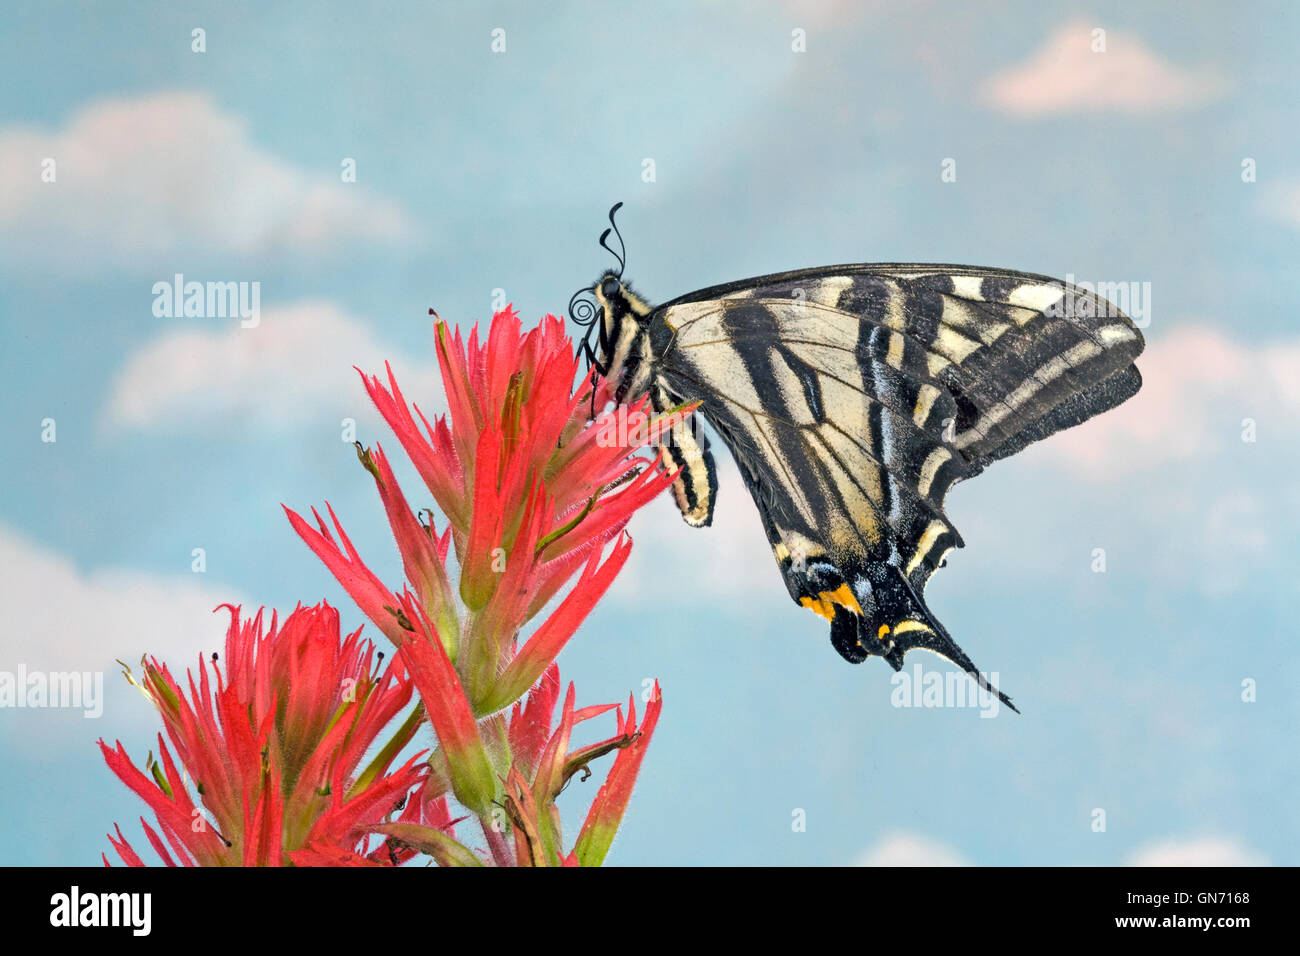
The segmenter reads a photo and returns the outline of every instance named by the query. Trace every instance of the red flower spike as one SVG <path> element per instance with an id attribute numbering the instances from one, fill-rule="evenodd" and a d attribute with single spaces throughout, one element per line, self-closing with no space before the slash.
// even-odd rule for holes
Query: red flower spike
<path id="1" fill-rule="evenodd" d="M 508 309 L 496 314 L 484 342 L 476 326 L 466 339 L 438 321 L 435 343 L 450 412 L 431 425 L 407 404 L 389 367 L 387 387 L 375 376 L 362 376 L 369 394 L 396 435 L 448 519 L 461 571 L 459 594 L 468 611 L 454 659 L 461 682 L 479 717 L 509 706 L 537 681 L 626 560 L 627 542 L 619 542 L 603 565 L 598 562 L 603 547 L 618 537 L 633 512 L 667 487 L 675 477 L 664 470 L 661 458 L 638 457 L 656 430 L 637 429 L 621 445 L 586 424 L 592 396 L 585 379 L 576 394 L 572 386 L 580 368 L 561 320 L 548 315 L 537 328 L 523 333 L 517 313 Z M 373 619 L 390 592 L 364 574 L 350 546 L 345 559 L 329 535 L 310 536 L 294 524 Z M 373 458 L 409 578 L 428 577 L 428 557 L 422 542 L 411 542 L 408 518 L 386 461 Z M 561 608 L 525 646 L 525 657 L 513 661 L 518 631 L 576 575 L 580 578 Z M 448 629 L 425 593 L 433 588 L 411 581 L 441 631 Z M 603 380 L 596 390 L 602 403 L 611 397 Z M 644 397 L 631 411 L 644 415 L 650 408 Z M 377 621 L 391 637 L 392 625 Z"/>
<path id="2" fill-rule="evenodd" d="M 170 745 L 158 736 L 159 762 L 149 762 L 149 776 L 132 765 L 120 743 L 112 750 L 101 739 L 100 748 L 111 770 L 149 805 L 157 817 L 158 832 L 144 822 L 145 837 L 166 865 L 285 865 L 307 846 L 341 860 L 360 846 L 370 824 L 378 822 L 424 778 L 425 766 L 418 756 L 389 773 L 391 758 L 410 740 L 415 724 L 405 725 L 364 771 L 360 764 L 382 733 L 411 700 L 414 683 L 395 656 L 384 671 L 374 674 L 373 644 L 361 641 L 359 631 L 340 639 L 337 611 L 325 605 L 297 609 L 280 625 L 275 615 L 264 632 L 261 612 L 244 622 L 232 606 L 223 668 L 200 658 L 197 687 L 191 671 L 186 694 L 164 665 L 146 659 L 141 681 L 127 675 L 160 710 Z M 123 861 L 134 866 L 140 859 L 119 832 L 109 839 Z M 202 808 L 190 794 L 196 788 Z"/>

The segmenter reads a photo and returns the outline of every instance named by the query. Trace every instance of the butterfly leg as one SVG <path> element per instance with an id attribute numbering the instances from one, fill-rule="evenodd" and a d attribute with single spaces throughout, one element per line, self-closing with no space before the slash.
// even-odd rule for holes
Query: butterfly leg
<path id="1" fill-rule="evenodd" d="M 596 409 L 595 402 L 598 389 L 598 377 L 608 376 L 608 370 L 601 362 L 595 351 L 585 337 L 581 344 L 579 351 L 585 358 L 591 371 L 588 381 L 591 391 L 591 409 L 589 418 L 594 420 L 596 416 Z"/>

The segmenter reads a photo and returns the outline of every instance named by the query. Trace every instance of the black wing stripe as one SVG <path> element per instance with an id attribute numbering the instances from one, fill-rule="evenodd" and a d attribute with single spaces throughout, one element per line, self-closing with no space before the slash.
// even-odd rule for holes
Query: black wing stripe
<path id="1" fill-rule="evenodd" d="M 916 323 L 899 328 L 890 324 L 890 308 L 878 306 L 872 312 L 885 317 L 878 321 L 868 316 L 857 316 L 831 305 L 809 301 L 803 304 L 801 319 L 832 313 L 837 317 L 850 319 L 856 324 L 880 330 L 880 335 L 903 342 L 905 355 L 918 348 L 926 361 L 918 363 L 908 361 L 910 372 L 919 384 L 928 384 L 955 394 L 965 389 L 969 379 L 952 370 L 959 368 L 948 356 L 937 350 L 925 336 L 938 333 L 940 325 L 933 309 L 928 316 L 922 307 L 922 299 L 917 293 L 907 293 L 906 304 L 894 303 L 895 315 L 920 318 Z M 661 359 L 668 363 L 674 350 L 679 352 L 726 344 L 741 348 L 750 343 L 760 343 L 765 347 L 771 343 L 771 333 L 765 328 L 737 328 L 729 334 L 710 334 L 698 341 L 680 342 L 690 327 L 702 321 L 716 320 L 719 325 L 726 323 L 726 316 L 738 310 L 747 310 L 757 305 L 766 309 L 791 308 L 792 298 L 783 294 L 778 296 L 734 300 L 700 311 L 692 310 L 689 317 L 676 326 L 677 335 L 672 348 Z M 791 342 L 828 345 L 827 341 L 818 342 L 801 336 Z M 866 301 L 859 289 L 850 293 L 858 296 L 857 301 Z M 998 430 L 996 436 L 1007 438 Z M 908 314 L 908 308 L 919 311 Z"/>
<path id="2" fill-rule="evenodd" d="M 901 389 L 868 391 L 869 396 L 906 418 L 914 415 L 917 393 L 926 384 L 935 390 L 932 402 L 949 391 L 941 377 L 933 377 L 928 370 L 927 359 L 932 356 L 943 358 L 915 335 L 867 320 L 859 321 L 858 317 L 822 304 L 810 302 L 802 306 L 806 312 L 800 319 L 815 318 L 818 312 L 851 322 L 858 341 L 854 351 L 860 365 L 871 352 L 869 337 L 872 330 L 879 329 L 882 357 L 892 336 L 903 342 L 907 374 L 898 378 L 911 386 L 912 392 L 899 399 Z M 729 334 L 710 334 L 698 341 L 676 342 L 662 358 L 664 365 L 698 364 L 698 360 L 683 358 L 682 362 L 673 363 L 674 354 L 722 346 L 732 346 L 739 350 L 772 347 L 778 342 L 809 363 L 816 353 L 808 350 L 844 349 L 832 339 L 840 328 L 828 328 L 826 338 L 814 339 L 805 334 L 777 330 L 780 337 L 774 343 L 769 323 L 754 326 L 742 326 L 736 322 Z M 684 338 L 686 329 L 698 322 L 755 309 L 769 313 L 778 308 L 789 308 L 788 300 L 783 297 L 778 300 L 767 299 L 731 302 L 702 314 L 694 314 L 677 327 L 677 339 Z M 928 422 L 927 431 L 940 435 L 942 419 L 949 415 L 941 415 Z M 951 412 L 949 399 L 939 399 L 940 410 Z M 857 387 L 846 381 L 848 387 Z"/>
<path id="3" fill-rule="evenodd" d="M 944 533 L 935 547 L 961 547 L 963 542 L 938 505 L 918 499 L 917 478 L 889 481 L 889 472 L 880 465 L 876 452 L 855 435 L 831 421 L 816 429 L 799 425 L 768 410 L 748 408 L 732 398 L 720 394 L 702 408 L 708 420 L 726 437 L 761 509 L 775 524 L 831 546 L 846 547 L 845 533 L 851 533 L 856 540 L 855 554 L 862 560 L 887 560 L 892 549 L 898 552 L 900 566 L 909 562 L 925 529 L 936 524 Z M 953 479 L 939 467 L 932 474 L 936 499 Z M 903 496 L 903 506 L 897 513 L 891 509 L 890 491 Z M 938 560 L 921 563 L 918 574 L 928 575 Z M 847 528 L 836 533 L 831 525 L 847 516 Z M 856 469 L 845 455 L 853 455 L 863 460 Z M 807 467 L 803 481 L 797 479 L 795 467 Z M 684 374 L 680 376 L 706 389 L 710 386 Z M 882 539 L 879 528 L 889 528 L 889 540 Z M 742 433 L 748 438 L 743 444 L 737 440 Z"/>
<path id="4" fill-rule="evenodd" d="M 878 424 L 871 426 L 866 443 L 833 421 L 821 423 L 839 434 L 859 451 L 867 463 L 881 471 L 883 486 L 886 477 L 893 478 L 894 493 L 901 493 L 910 506 L 923 509 L 927 517 L 947 521 L 942 504 L 944 493 L 967 472 L 955 449 L 947 462 L 936 462 L 926 484 L 928 493 L 920 493 L 920 486 L 927 473 L 928 454 L 922 458 L 904 455 L 894 462 L 887 461 L 881 453 L 879 441 L 880 428 Z M 729 395 L 717 392 L 715 383 L 703 380 L 675 366 L 668 373 L 671 379 L 690 383 L 695 388 L 677 388 L 693 394 L 710 394 L 700 412 L 721 431 L 728 428 L 721 420 L 718 398 L 753 419 L 755 430 L 763 439 L 775 459 L 781 463 L 787 481 L 795 481 L 787 466 L 789 448 L 775 443 L 768 433 L 773 429 L 765 428 L 757 421 L 764 418 L 795 435 L 809 427 L 794 421 L 787 411 L 777 412 L 770 408 L 750 407 Z M 834 379 L 837 383 L 853 390 L 862 400 L 864 407 L 890 417 L 895 429 L 914 428 L 918 446 L 925 440 L 924 434 L 915 429 L 910 419 L 901 419 L 856 386 Z M 890 503 L 885 489 L 877 495 L 869 492 L 855 480 L 875 510 L 878 521 L 901 532 L 904 526 L 890 519 Z M 805 494 L 804 499 L 815 514 L 817 502 L 809 500 Z M 852 471 L 841 463 L 846 474 L 852 477 Z M 795 483 L 794 488 L 803 490 L 804 486 Z"/>
<path id="5" fill-rule="evenodd" d="M 1029 287 L 1021 275 L 994 274 L 981 279 L 976 290 L 969 281 L 958 287 L 953 276 L 934 276 L 919 280 L 942 292 L 946 299 L 958 299 L 984 313 L 991 322 L 1002 322 L 1009 315 L 1018 327 L 1006 331 L 991 347 L 974 353 L 967 362 L 946 372 L 986 415 L 998 405 L 1006 409 L 999 420 L 982 428 L 982 433 L 959 442 L 967 454 L 998 459 L 1050 433 L 1103 411 L 1112 405 L 1082 404 L 1073 398 L 1131 363 L 1141 350 L 1143 341 L 1129 318 L 1100 296 L 1054 280 L 1043 280 L 1037 288 Z M 1016 404 L 1007 402 L 1020 386 L 1033 380 L 1039 383 Z M 1036 308 L 1024 308 L 1010 304 L 1027 291 Z M 1053 408 L 1069 399 L 1070 413 L 1053 416 Z M 1037 426 L 1045 419 L 1062 423 L 1049 430 Z M 1072 355 L 1076 357 L 1062 368 L 1055 360 Z"/>

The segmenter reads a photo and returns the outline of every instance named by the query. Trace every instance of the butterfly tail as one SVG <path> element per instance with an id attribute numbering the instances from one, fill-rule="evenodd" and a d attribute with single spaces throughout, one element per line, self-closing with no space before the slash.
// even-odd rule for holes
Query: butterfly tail
<path id="1" fill-rule="evenodd" d="M 932 618 L 933 631 L 916 630 L 900 636 L 895 640 L 892 648 L 883 658 L 897 671 L 901 669 L 905 653 L 914 648 L 923 648 L 945 657 L 968 673 L 980 688 L 995 695 L 1016 714 L 1021 713 L 1008 696 L 991 683 L 968 656 L 956 643 L 941 624 Z"/>
<path id="2" fill-rule="evenodd" d="M 1014 712 L 1021 713 L 1010 698 L 991 683 L 918 598 L 915 607 L 927 620 L 923 623 L 910 618 L 893 627 L 880 625 L 880 621 L 889 619 L 851 613 L 844 609 L 835 609 L 830 612 L 830 641 L 838 653 L 851 663 L 861 663 L 873 656 L 883 657 L 895 671 L 901 670 L 906 652 L 915 648 L 928 650 L 949 660 L 969 674 L 979 687 L 996 696 Z"/>

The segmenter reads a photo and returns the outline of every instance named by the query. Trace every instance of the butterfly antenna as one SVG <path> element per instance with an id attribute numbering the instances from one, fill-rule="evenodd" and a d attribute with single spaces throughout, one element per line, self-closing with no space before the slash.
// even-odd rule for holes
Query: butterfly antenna
<path id="1" fill-rule="evenodd" d="M 578 354 L 586 361 L 592 393 L 592 407 L 591 418 L 595 418 L 595 400 L 597 388 L 597 375 L 606 375 L 608 370 L 601 366 L 591 342 L 593 331 L 597 331 L 602 349 L 607 346 L 604 325 L 599 320 L 602 312 L 592 297 L 596 290 L 594 285 L 580 288 L 571 298 L 568 310 L 569 318 L 577 325 L 586 329 L 577 347 Z M 610 227 L 603 231 L 598 243 L 620 262 L 617 276 L 621 279 L 626 263 L 626 248 L 614 216 L 624 203 L 618 201 L 608 212 Z M 608 244 L 608 237 L 612 232 L 618 240 L 620 248 L 617 252 Z"/>
<path id="2" fill-rule="evenodd" d="M 622 206 L 623 202 L 617 202 L 610 210 L 608 216 L 611 226 L 601 234 L 599 243 L 619 261 L 620 265 L 618 276 L 620 280 L 626 264 L 626 247 L 615 221 L 615 215 Z M 612 230 L 619 242 L 621 251 L 617 252 L 606 242 Z"/>

